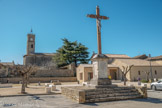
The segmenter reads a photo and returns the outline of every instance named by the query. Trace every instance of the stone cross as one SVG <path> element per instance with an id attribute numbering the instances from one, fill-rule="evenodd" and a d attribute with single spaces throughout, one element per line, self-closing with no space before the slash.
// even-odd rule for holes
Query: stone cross
<path id="1" fill-rule="evenodd" d="M 97 27 L 97 34 L 98 48 L 98 54 L 102 54 L 101 47 L 101 19 L 105 19 L 105 20 L 110 18 L 105 16 L 100 16 L 99 10 L 99 6 L 97 6 L 96 9 L 96 15 L 90 14 L 87 15 L 87 17 L 94 18 L 96 19 Z"/>

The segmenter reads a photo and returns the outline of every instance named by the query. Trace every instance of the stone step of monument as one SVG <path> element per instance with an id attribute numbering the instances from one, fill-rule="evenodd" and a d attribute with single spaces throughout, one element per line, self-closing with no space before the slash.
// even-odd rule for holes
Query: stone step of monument
<path id="1" fill-rule="evenodd" d="M 137 92 L 137 90 L 136 89 L 132 89 L 118 90 L 107 90 L 97 89 L 99 90 L 95 90 L 91 91 L 93 90 L 89 91 L 86 91 L 85 94 L 88 95 L 102 94 L 107 94 L 120 93 L 126 93 Z"/>
<path id="2" fill-rule="evenodd" d="M 95 88 L 114 88 L 119 86 L 116 85 L 97 85 L 99 86 L 95 86 Z"/>
<path id="3" fill-rule="evenodd" d="M 87 102 L 85 103 L 94 102 L 99 102 L 112 101 L 123 100 L 132 99 L 141 98 L 141 95 L 129 95 L 127 96 L 122 96 L 112 97 L 98 98 L 89 99 L 85 100 Z"/>
<path id="4" fill-rule="evenodd" d="M 88 95 L 84 97 L 87 99 L 91 99 L 100 98 L 113 97 L 126 96 L 130 96 L 141 95 L 137 92 L 132 92 L 128 93 L 119 93 L 105 94 L 100 94 Z"/>
<path id="5" fill-rule="evenodd" d="M 119 88 L 115 87 L 117 88 L 98 88 L 94 90 L 97 91 L 104 90 L 107 91 L 114 91 L 127 90 L 131 90 L 136 88 Z M 91 89 L 90 91 L 92 91 Z"/>
<path id="6" fill-rule="evenodd" d="M 137 90 L 134 88 L 130 88 L 126 87 L 128 88 L 124 87 L 125 88 L 119 87 L 115 87 L 117 88 L 98 88 L 94 90 L 95 89 L 90 89 L 85 91 L 87 92 L 91 92 L 94 91 L 98 92 L 99 91 L 116 91 L 129 90 Z"/>

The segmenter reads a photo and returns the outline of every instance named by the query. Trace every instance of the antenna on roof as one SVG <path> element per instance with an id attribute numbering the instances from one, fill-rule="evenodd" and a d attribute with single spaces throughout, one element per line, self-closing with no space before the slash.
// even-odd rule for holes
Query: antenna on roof
<path id="1" fill-rule="evenodd" d="M 31 33 L 33 33 L 32 27 L 31 29 Z"/>

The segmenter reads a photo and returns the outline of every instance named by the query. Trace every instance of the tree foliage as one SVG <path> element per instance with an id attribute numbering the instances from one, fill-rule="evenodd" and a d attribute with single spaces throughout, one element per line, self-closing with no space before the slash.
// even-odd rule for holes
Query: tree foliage
<path id="1" fill-rule="evenodd" d="M 57 50 L 56 54 L 53 58 L 55 62 L 56 62 L 58 67 L 64 66 L 72 63 L 75 63 L 76 67 L 77 65 L 78 64 L 84 64 L 89 62 L 88 56 L 89 52 L 87 50 L 89 49 L 83 45 L 82 44 L 77 42 L 78 41 L 71 42 L 67 39 L 65 38 L 61 40 L 63 41 L 63 43 L 62 47 Z"/>

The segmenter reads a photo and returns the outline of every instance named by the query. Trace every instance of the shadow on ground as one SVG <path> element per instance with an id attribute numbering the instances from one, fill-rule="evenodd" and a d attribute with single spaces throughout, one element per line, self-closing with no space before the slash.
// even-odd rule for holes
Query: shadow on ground
<path id="1" fill-rule="evenodd" d="M 38 100 L 45 101 L 38 96 L 34 95 L 28 95 L 32 97 L 30 98 L 34 100 Z"/>
<path id="2" fill-rule="evenodd" d="M 149 98 L 141 99 L 136 99 L 126 100 L 112 101 L 107 101 L 110 102 L 120 102 L 118 101 L 122 102 L 126 101 L 124 102 L 128 101 L 132 101 L 143 102 L 153 103 L 157 104 L 161 104 L 162 103 L 162 99 L 155 98 L 147 97 Z M 96 103 L 106 103 L 104 102 L 98 102 L 94 103 L 86 103 L 83 105 L 92 106 L 100 106 Z"/>
<path id="3" fill-rule="evenodd" d="M 136 101 L 145 102 L 154 103 L 159 104 L 157 103 L 162 103 L 162 99 L 154 98 L 149 97 L 145 99 L 135 99 L 132 101 Z"/>
<path id="4" fill-rule="evenodd" d="M 98 104 L 94 103 L 86 103 L 83 105 L 94 106 L 98 106 Z"/>

